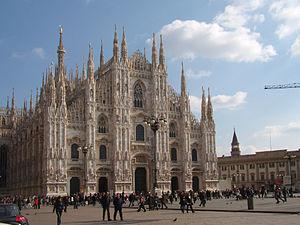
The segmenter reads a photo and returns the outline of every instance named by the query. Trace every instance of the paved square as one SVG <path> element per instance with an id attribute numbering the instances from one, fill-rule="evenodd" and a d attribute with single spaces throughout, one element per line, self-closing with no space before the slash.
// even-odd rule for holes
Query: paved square
<path id="1" fill-rule="evenodd" d="M 124 221 L 102 221 L 102 209 L 98 205 L 95 207 L 89 206 L 81 207 L 77 210 L 74 210 L 73 207 L 69 207 L 67 213 L 63 213 L 62 219 L 63 223 L 61 224 L 86 225 L 109 224 L 157 224 L 155 225 L 182 224 L 223 225 L 278 225 L 286 224 L 291 225 L 299 225 L 300 218 L 300 214 L 267 213 L 234 212 L 197 211 L 194 213 L 186 213 L 182 214 L 179 210 L 165 210 L 141 212 L 137 212 L 135 208 L 124 208 L 123 211 Z M 24 209 L 23 213 L 30 221 L 31 225 L 56 225 L 56 214 L 52 212 L 52 207 L 43 207 L 39 210 L 29 209 Z M 283 203 L 276 205 L 274 199 L 267 199 L 263 200 L 259 199 L 255 199 L 255 209 L 269 211 L 273 210 L 275 212 L 293 210 L 300 210 L 300 199 L 288 199 L 288 203 Z M 246 201 L 223 200 L 217 200 L 209 201 L 206 210 L 222 209 L 236 210 L 247 207 Z M 171 207 L 169 204 L 169 208 L 179 208 L 179 204 L 175 202 Z M 197 202 L 193 205 L 195 209 L 199 209 Z M 111 218 L 113 218 L 113 208 L 110 209 Z"/>

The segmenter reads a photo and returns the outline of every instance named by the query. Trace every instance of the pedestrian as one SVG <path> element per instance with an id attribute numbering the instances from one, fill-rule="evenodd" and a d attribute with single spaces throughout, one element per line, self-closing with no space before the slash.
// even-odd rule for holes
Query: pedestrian
<path id="1" fill-rule="evenodd" d="M 287 191 L 286 187 L 283 187 L 282 192 L 283 198 L 285 203 L 286 201 L 287 203 Z"/>
<path id="2" fill-rule="evenodd" d="M 206 203 L 206 198 L 205 194 L 207 194 L 203 191 L 202 190 L 199 194 L 200 203 L 199 206 L 205 207 Z"/>
<path id="3" fill-rule="evenodd" d="M 124 202 L 119 193 L 118 192 L 114 198 L 113 202 L 114 208 L 114 220 L 116 220 L 117 212 L 119 212 L 120 217 L 121 221 L 123 221 L 122 206 Z"/>
<path id="4" fill-rule="evenodd" d="M 189 207 L 191 210 L 193 214 L 195 212 L 192 206 L 193 204 L 192 199 L 189 195 L 189 193 L 186 193 L 186 210 L 188 214 Z"/>
<path id="5" fill-rule="evenodd" d="M 279 199 L 283 202 L 284 202 L 284 199 L 282 199 L 281 194 L 281 189 L 277 186 L 276 186 L 274 195 L 275 201 L 276 199 L 276 204 L 278 204 L 280 202 Z"/>
<path id="6" fill-rule="evenodd" d="M 161 208 L 162 210 L 164 205 L 166 210 L 167 208 L 168 210 L 167 204 L 166 206 L 167 197 L 165 193 L 162 193 L 161 202 Z"/>
<path id="7" fill-rule="evenodd" d="M 109 209 L 110 205 L 110 197 L 109 192 L 104 192 L 100 200 L 103 210 L 103 222 L 105 219 L 105 212 L 107 212 L 108 221 L 111 221 L 110 217 L 110 213 Z"/>
<path id="8" fill-rule="evenodd" d="M 186 205 L 186 201 L 184 192 L 182 192 L 179 196 L 180 201 L 179 202 L 181 211 L 182 211 L 183 214 L 184 212 L 184 210 Z"/>
<path id="9" fill-rule="evenodd" d="M 53 212 L 53 214 L 55 210 L 57 217 L 57 225 L 60 225 L 61 224 L 61 220 L 62 212 L 64 208 L 64 206 L 62 200 L 60 196 L 58 196 L 54 204 Z"/>
<path id="10" fill-rule="evenodd" d="M 145 205 L 145 200 L 144 196 L 141 195 L 139 201 L 139 207 L 137 211 L 138 213 L 142 208 L 144 212 L 146 212 Z"/>

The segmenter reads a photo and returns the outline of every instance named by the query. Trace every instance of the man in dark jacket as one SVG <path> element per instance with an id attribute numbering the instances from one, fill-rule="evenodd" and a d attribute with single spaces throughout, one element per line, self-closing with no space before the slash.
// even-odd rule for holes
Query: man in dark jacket
<path id="1" fill-rule="evenodd" d="M 57 225 L 60 225 L 61 224 L 61 220 L 62 212 L 64 208 L 64 206 L 62 200 L 60 196 L 58 196 L 54 204 L 53 212 L 53 214 L 55 210 L 56 211 L 57 219 Z"/>
<path id="2" fill-rule="evenodd" d="M 117 212 L 119 212 L 120 217 L 121 221 L 123 221 L 122 208 L 123 203 L 123 199 L 121 197 L 119 193 L 117 193 L 114 198 L 113 202 L 114 208 L 114 220 L 116 220 Z"/>
<path id="3" fill-rule="evenodd" d="M 108 193 L 104 192 L 100 200 L 101 204 L 103 208 L 103 220 L 105 220 L 105 214 L 106 210 L 107 212 L 108 221 L 111 221 L 110 216 L 109 205 L 110 207 L 110 196 L 108 192 L 106 192 Z"/>

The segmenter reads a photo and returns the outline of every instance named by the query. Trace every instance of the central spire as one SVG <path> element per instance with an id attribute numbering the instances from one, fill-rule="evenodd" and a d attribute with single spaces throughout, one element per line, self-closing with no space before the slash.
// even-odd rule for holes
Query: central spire
<path id="1" fill-rule="evenodd" d="M 59 72 L 63 71 L 64 67 L 64 57 L 65 51 L 63 45 L 62 34 L 63 36 L 63 30 L 62 26 L 60 26 L 59 33 L 60 37 L 59 38 L 59 43 L 57 51 L 58 57 L 58 70 Z"/>
<path id="2" fill-rule="evenodd" d="M 186 96 L 186 83 L 184 71 L 183 61 L 181 64 L 182 68 L 181 73 L 181 94 L 182 98 L 184 96 Z"/>

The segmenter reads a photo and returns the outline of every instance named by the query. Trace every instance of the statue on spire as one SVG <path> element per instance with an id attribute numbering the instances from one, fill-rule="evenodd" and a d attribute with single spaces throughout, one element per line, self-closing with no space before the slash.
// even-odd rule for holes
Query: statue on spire
<path id="1" fill-rule="evenodd" d="M 63 36 L 63 30 L 62 26 L 60 26 L 59 31 L 59 35 L 60 35 L 59 39 L 59 43 L 57 51 L 58 57 L 58 71 L 59 73 L 63 73 L 64 71 L 64 57 L 65 51 L 63 45 L 62 34 Z"/>

